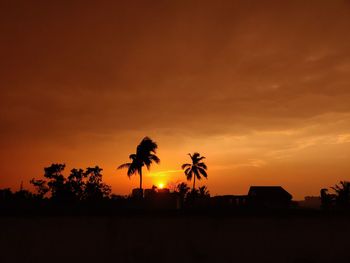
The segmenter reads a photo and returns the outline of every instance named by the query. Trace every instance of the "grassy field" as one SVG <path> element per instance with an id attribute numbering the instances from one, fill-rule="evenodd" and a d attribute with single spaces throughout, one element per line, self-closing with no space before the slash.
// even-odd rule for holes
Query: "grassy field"
<path id="1" fill-rule="evenodd" d="M 219 217 L 199 216 L 150 216 L 76 217 L 0 217 L 1 232 L 0 239 L 1 244 L 0 262 L 150 262 L 298 262 L 302 263 L 321 262 L 350 262 L 350 221 L 348 217 L 245 217 L 223 216 Z"/>

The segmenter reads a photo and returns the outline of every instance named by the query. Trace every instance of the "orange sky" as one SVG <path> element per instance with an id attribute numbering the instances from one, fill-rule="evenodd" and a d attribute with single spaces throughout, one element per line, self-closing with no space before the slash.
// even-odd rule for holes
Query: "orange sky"
<path id="1" fill-rule="evenodd" d="M 173 184 L 186 178 L 180 170 L 181 164 L 189 161 L 186 153 L 198 151 L 208 159 L 209 179 L 201 182 L 207 184 L 212 194 L 242 194 L 247 192 L 250 185 L 283 185 L 297 200 L 306 195 L 317 195 L 320 189 L 350 178 L 350 2 L 345 0 L 283 1 L 73 1 L 1 1 L 0 6 L 0 157 L 0 187 L 18 188 L 22 179 L 25 187 L 29 187 L 29 179 L 43 175 L 43 168 L 53 162 L 65 162 L 68 168 L 100 165 L 104 170 L 104 177 L 115 193 L 125 194 L 138 185 L 138 178 L 127 179 L 124 171 L 116 170 L 117 166 L 125 161 L 146 134 L 158 142 L 161 164 L 145 175 L 144 187 L 160 183 Z"/>

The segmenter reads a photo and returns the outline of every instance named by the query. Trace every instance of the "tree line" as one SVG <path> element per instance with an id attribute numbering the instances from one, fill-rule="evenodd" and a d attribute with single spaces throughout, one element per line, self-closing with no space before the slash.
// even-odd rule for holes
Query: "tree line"
<path id="1" fill-rule="evenodd" d="M 8 188 L 0 190 L 0 199 L 20 198 L 41 200 L 46 199 L 59 202 L 101 201 L 117 197 L 111 194 L 111 187 L 102 181 L 102 173 L 103 169 L 98 166 L 92 167 L 87 167 L 86 169 L 76 168 L 72 169 L 69 175 L 65 177 L 64 172 L 66 165 L 61 163 L 54 163 L 49 166 L 44 168 L 44 174 L 42 179 L 32 178 L 29 183 L 35 187 L 35 192 L 33 193 L 21 187 L 20 191 L 13 193 Z M 138 188 L 139 196 L 143 197 L 143 186 L 142 181 L 144 166 L 149 171 L 153 163 L 159 164 L 160 160 L 156 153 L 158 146 L 150 137 L 144 137 L 136 148 L 136 152 L 129 155 L 130 162 L 122 164 L 116 169 L 127 169 L 126 173 L 128 177 L 135 175 L 139 176 L 140 183 Z M 174 192 L 179 195 L 184 200 L 190 199 L 196 197 L 210 197 L 209 191 L 205 185 L 197 189 L 195 185 L 196 179 L 199 180 L 203 177 L 207 179 L 207 166 L 203 161 L 205 157 L 196 152 L 190 155 L 191 163 L 186 163 L 181 166 L 188 181 L 193 181 L 192 189 L 184 182 L 180 183 L 175 187 Z M 151 187 L 156 192 L 156 186 Z"/>
<path id="2" fill-rule="evenodd" d="M 143 198 L 144 194 L 143 187 L 143 171 L 145 167 L 148 171 L 153 164 L 160 164 L 160 159 L 157 155 L 158 144 L 148 137 L 144 137 L 136 148 L 136 152 L 129 155 L 130 162 L 119 165 L 116 169 L 126 169 L 126 175 L 130 177 L 135 175 L 139 175 L 139 188 L 133 190 L 134 196 L 124 197 L 111 194 L 111 187 L 102 181 L 102 173 L 103 169 L 98 166 L 92 167 L 87 167 L 86 169 L 76 168 L 72 169 L 69 175 L 65 177 L 64 172 L 66 165 L 61 163 L 56 163 L 44 168 L 44 174 L 42 179 L 33 178 L 29 182 L 36 188 L 34 193 L 22 188 L 14 193 L 8 188 L 4 189 L 0 189 L 0 202 L 11 200 L 48 200 L 59 203 L 98 202 L 109 200 L 122 199 L 128 199 L 134 197 Z M 211 196 L 208 189 L 205 185 L 196 189 L 196 180 L 200 180 L 208 177 L 207 170 L 207 165 L 204 163 L 205 157 L 195 151 L 193 154 L 188 154 L 190 158 L 190 162 L 181 165 L 185 178 L 193 184 L 191 189 L 187 183 L 183 182 L 176 185 L 173 190 L 173 193 L 179 196 L 182 203 L 193 200 L 197 198 L 207 198 Z M 327 209 L 334 207 L 350 207 L 350 182 L 343 181 L 331 188 L 335 193 L 328 193 L 329 189 L 325 188 L 320 190 L 321 207 Z M 157 187 L 153 186 L 152 191 L 157 194 Z"/>

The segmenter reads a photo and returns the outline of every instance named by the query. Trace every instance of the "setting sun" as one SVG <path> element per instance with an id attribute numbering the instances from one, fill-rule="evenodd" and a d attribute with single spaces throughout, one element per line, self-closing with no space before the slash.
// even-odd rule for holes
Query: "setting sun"
<path id="1" fill-rule="evenodd" d="M 163 189 L 164 187 L 164 183 L 159 183 L 158 186 L 159 189 Z"/>

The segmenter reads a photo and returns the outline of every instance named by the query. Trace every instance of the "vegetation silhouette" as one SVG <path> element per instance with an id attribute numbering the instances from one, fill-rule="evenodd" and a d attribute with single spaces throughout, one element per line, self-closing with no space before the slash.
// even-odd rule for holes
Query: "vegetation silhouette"
<path id="1" fill-rule="evenodd" d="M 175 191 L 176 189 L 177 193 L 184 198 L 188 192 L 189 192 L 190 188 L 186 183 L 182 182 L 183 183 L 180 183 L 177 185 Z"/>
<path id="2" fill-rule="evenodd" d="M 321 204 L 321 208 L 326 209 L 330 209 L 337 208 L 342 209 L 346 208 L 349 209 L 350 207 L 350 182 L 346 181 L 340 181 L 339 184 L 335 184 L 334 186 L 330 187 L 334 192 L 334 194 L 330 193 L 329 193 L 327 188 L 322 188 L 320 192 Z"/>
<path id="3" fill-rule="evenodd" d="M 65 168 L 65 164 L 52 164 L 51 166 L 44 168 L 44 177 L 50 180 L 47 183 L 48 186 L 53 200 L 62 201 L 70 197 L 67 196 L 70 195 L 69 191 L 67 183 L 66 185 L 66 180 L 62 173 Z"/>
<path id="4" fill-rule="evenodd" d="M 335 191 L 335 201 L 338 206 L 348 206 L 350 203 L 350 182 L 342 181 L 340 181 L 340 183 L 335 185 L 334 187 L 330 187 Z"/>
<path id="5" fill-rule="evenodd" d="M 84 198 L 84 190 L 85 184 L 84 180 L 87 176 L 83 169 L 79 169 L 73 168 L 75 169 L 72 169 L 70 174 L 68 177 L 68 183 L 73 194 L 77 200 L 83 200 Z"/>
<path id="6" fill-rule="evenodd" d="M 198 193 L 199 197 L 203 198 L 210 197 L 210 193 L 207 187 L 208 186 L 202 186 L 198 188 Z"/>
<path id="7" fill-rule="evenodd" d="M 192 190 L 194 194 L 195 188 L 195 184 L 196 178 L 201 181 L 201 176 L 207 178 L 207 168 L 206 164 L 201 161 L 206 158 L 204 156 L 200 156 L 200 153 L 196 152 L 193 155 L 189 153 L 188 155 L 190 156 L 192 163 L 186 163 L 181 166 L 181 167 L 184 171 L 185 174 L 188 181 L 191 181 L 193 177 L 193 185 Z"/>
<path id="8" fill-rule="evenodd" d="M 43 178 L 29 180 L 35 190 L 34 194 L 24 189 L 22 182 L 19 191 L 13 193 L 10 188 L 0 189 L 0 214 L 13 209 L 17 211 L 28 211 L 32 208 L 45 211 L 63 211 L 67 208 L 73 211 L 78 207 L 82 211 L 102 211 L 107 212 L 155 209 L 181 210 L 185 211 L 214 210 L 247 209 L 254 209 L 259 206 L 253 204 L 262 204 L 263 209 L 276 208 L 292 208 L 292 196 L 280 186 L 257 186 L 251 187 L 247 195 L 227 195 L 211 197 L 209 190 L 206 185 L 196 188 L 196 180 L 201 180 L 202 177 L 207 178 L 207 165 L 202 161 L 206 158 L 197 152 L 189 155 L 192 163 L 186 163 L 181 166 L 188 181 L 193 180 L 192 188 L 185 182 L 178 183 L 172 190 L 165 188 L 158 188 L 154 185 L 149 189 L 143 190 L 142 182 L 143 168 L 147 167 L 148 171 L 153 163 L 159 164 L 160 160 L 156 154 L 158 144 L 148 137 L 144 137 L 136 148 L 136 153 L 130 155 L 131 162 L 120 165 L 118 169 L 127 168 L 128 178 L 137 173 L 140 178 L 140 188 L 134 189 L 130 196 L 111 195 L 111 187 L 103 182 L 102 177 L 103 169 L 96 165 L 85 169 L 73 168 L 67 176 L 63 175 L 67 166 L 63 163 L 54 163 L 44 169 Z M 350 207 L 350 182 L 343 181 L 329 188 L 335 192 L 330 194 L 327 188 L 321 189 L 320 194 L 316 199 L 321 201 L 321 208 L 328 211 L 338 211 L 342 212 Z M 136 189 L 136 195 L 133 194 Z M 141 199 L 134 197 L 142 197 Z"/>
<path id="9" fill-rule="evenodd" d="M 185 199 L 190 189 L 190 187 L 184 182 L 179 183 L 176 187 L 175 190 L 175 192 L 179 195 L 180 201 L 180 206 L 183 207 L 185 203 Z"/>
<path id="10" fill-rule="evenodd" d="M 326 188 L 322 188 L 320 191 L 321 204 L 321 208 L 325 209 L 329 209 L 331 207 L 333 198 L 333 195 L 328 193 L 328 189 Z"/>
<path id="11" fill-rule="evenodd" d="M 30 182 L 37 190 L 36 197 L 43 199 L 49 192 L 51 200 L 60 202 L 73 201 L 78 201 L 87 200 L 87 201 L 104 199 L 109 197 L 111 192 L 111 187 L 102 182 L 102 176 L 101 172 L 102 170 L 99 166 L 89 167 L 84 171 L 83 169 L 72 169 L 70 174 L 67 179 L 63 174 L 65 168 L 65 164 L 52 164 L 51 166 L 44 168 L 44 177 L 49 180 L 37 179 L 33 178 Z"/>
<path id="12" fill-rule="evenodd" d="M 136 153 L 134 154 L 129 155 L 131 162 L 127 163 L 125 163 L 119 166 L 118 169 L 127 169 L 127 175 L 129 178 L 133 175 L 135 174 L 139 174 L 140 181 L 140 185 L 139 188 L 142 193 L 142 169 L 145 165 L 146 166 L 148 170 L 149 170 L 152 163 L 154 162 L 158 164 L 160 163 L 160 159 L 156 156 L 156 151 L 158 147 L 157 143 L 155 142 L 150 138 L 149 137 L 145 137 L 136 148 Z"/>
<path id="13" fill-rule="evenodd" d="M 50 189 L 49 188 L 47 185 L 47 182 L 45 180 L 39 179 L 37 180 L 33 178 L 33 179 L 30 180 L 30 184 L 32 184 L 37 190 L 36 196 L 40 199 L 43 199 L 44 197 Z"/>

